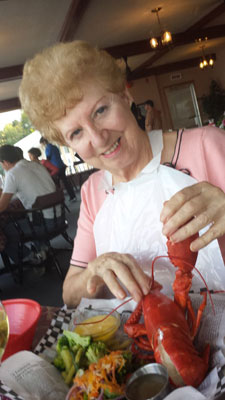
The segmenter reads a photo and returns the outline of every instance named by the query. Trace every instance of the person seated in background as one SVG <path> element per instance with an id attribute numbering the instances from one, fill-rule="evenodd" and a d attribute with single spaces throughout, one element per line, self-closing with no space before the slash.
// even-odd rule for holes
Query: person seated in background
<path id="1" fill-rule="evenodd" d="M 225 271 L 221 253 L 225 256 L 225 174 L 224 166 L 225 152 L 225 132 L 217 128 L 208 127 L 170 132 L 152 131 L 147 133 L 140 128 L 131 110 L 130 100 L 127 94 L 125 73 L 108 53 L 95 47 L 85 41 L 74 41 L 69 43 L 58 43 L 38 54 L 25 63 L 19 94 L 21 104 L 34 126 L 50 140 L 70 147 L 86 162 L 99 170 L 91 175 L 82 186 L 80 213 L 72 258 L 63 286 L 63 300 L 70 307 L 76 306 L 83 297 L 116 297 L 123 300 L 129 294 L 136 302 L 149 292 L 151 285 L 151 263 L 156 256 L 167 254 L 167 238 L 176 243 L 190 238 L 190 251 L 196 252 L 201 249 L 198 256 L 198 266 L 201 272 L 206 275 L 209 288 L 225 289 Z M 174 271 L 168 259 L 163 259 L 167 266 L 164 270 L 162 261 L 155 270 L 155 279 L 171 288 L 172 283 L 167 274 L 169 267 Z M 205 228 L 197 239 L 191 236 Z M 183 172 L 184 168 L 189 170 L 189 175 Z M 221 238 L 220 247 L 217 240 Z M 58 76 L 53 81 L 52 76 Z"/>
<path id="2" fill-rule="evenodd" d="M 76 199 L 76 195 L 74 191 L 73 187 L 70 182 L 67 178 L 65 173 L 66 169 L 66 165 L 64 163 L 61 157 L 60 152 L 57 146 L 50 143 L 49 142 L 46 138 L 42 137 L 41 136 L 40 142 L 45 148 L 45 152 L 47 160 L 48 160 L 59 169 L 58 176 L 60 180 L 61 180 L 69 196 L 70 200 L 71 201 L 77 200 Z"/>
<path id="3" fill-rule="evenodd" d="M 161 115 L 160 111 L 155 108 L 154 106 L 154 102 L 151 100 L 147 100 L 145 103 L 146 116 L 145 119 L 145 129 L 147 133 L 151 131 L 151 130 L 155 130 L 162 129 L 162 124 Z"/>
<path id="4" fill-rule="evenodd" d="M 16 195 L 25 209 L 30 209 L 38 196 L 48 194 L 53 192 L 56 190 L 56 186 L 46 168 L 40 164 L 23 159 L 21 159 L 21 152 L 19 152 L 17 147 L 10 145 L 4 145 L 0 147 L 0 161 L 1 165 L 5 171 L 5 178 L 0 200 L 0 213 L 6 210 L 12 198 Z M 4 230 L 7 240 L 5 248 L 6 252 L 13 262 L 18 263 L 18 242 L 19 240 L 18 233 L 13 223 L 7 223 Z M 33 258 L 34 254 L 28 247 L 24 246 L 24 260 L 28 260 Z M 51 230 L 52 214 L 51 216 L 47 209 L 45 217 L 47 220 L 49 228 Z M 25 219 L 20 224 L 23 230 L 30 232 L 27 222 Z"/>
<path id="5" fill-rule="evenodd" d="M 39 163 L 43 165 L 48 171 L 56 184 L 57 186 L 58 182 L 58 179 L 59 169 L 48 160 L 39 160 L 39 158 L 41 155 L 41 150 L 38 148 L 34 148 L 33 146 L 28 152 L 29 157 L 31 161 L 34 161 Z"/>
<path id="6" fill-rule="evenodd" d="M 126 93 L 128 97 L 130 105 L 130 107 L 131 111 L 135 117 L 137 122 L 141 129 L 145 130 L 145 119 L 141 113 L 140 109 L 135 102 L 131 94 L 128 89 L 126 89 Z"/>

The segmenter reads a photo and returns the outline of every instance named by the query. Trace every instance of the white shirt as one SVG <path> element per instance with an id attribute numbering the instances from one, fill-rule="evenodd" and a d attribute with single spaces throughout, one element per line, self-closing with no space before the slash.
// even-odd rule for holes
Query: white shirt
<path id="1" fill-rule="evenodd" d="M 55 191 L 56 189 L 55 185 L 51 177 L 46 168 L 42 165 L 36 162 L 23 159 L 17 162 L 13 168 L 6 172 L 5 180 L 4 184 L 3 193 L 7 193 L 14 194 L 19 198 L 23 205 L 26 209 L 31 208 L 37 197 L 43 195 L 48 194 Z M 48 217 L 51 218 L 50 214 Z"/>

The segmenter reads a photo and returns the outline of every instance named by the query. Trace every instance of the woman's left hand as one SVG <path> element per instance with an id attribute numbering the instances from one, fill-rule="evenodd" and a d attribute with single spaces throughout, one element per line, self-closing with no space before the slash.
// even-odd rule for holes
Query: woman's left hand
<path id="1" fill-rule="evenodd" d="M 209 244 L 213 240 L 218 238 L 225 234 L 225 193 L 219 188 L 207 182 L 201 182 L 183 189 L 170 198 L 171 199 L 165 203 L 160 216 L 160 220 L 164 224 L 162 232 L 174 242 L 179 242 L 191 236 L 208 225 L 210 225 L 208 230 L 201 236 L 192 242 L 190 247 L 192 251 L 197 251 Z"/>

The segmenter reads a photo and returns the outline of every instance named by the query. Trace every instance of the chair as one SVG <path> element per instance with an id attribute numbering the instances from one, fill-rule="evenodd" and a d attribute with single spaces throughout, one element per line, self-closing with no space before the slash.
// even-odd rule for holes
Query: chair
<path id="1" fill-rule="evenodd" d="M 55 253 L 51 245 L 50 241 L 60 235 L 62 235 L 67 242 L 73 247 L 73 241 L 69 236 L 67 232 L 68 224 L 66 217 L 66 206 L 64 200 L 64 195 L 62 190 L 58 190 L 49 194 L 37 197 L 36 200 L 31 209 L 27 209 L 22 211 L 16 210 L 11 210 L 9 216 L 16 230 L 19 237 L 18 254 L 18 259 L 19 261 L 17 266 L 19 282 L 22 284 L 23 280 L 23 269 L 24 245 L 29 242 L 33 243 L 38 242 L 44 242 L 48 249 L 48 256 L 50 256 L 52 260 L 52 264 L 55 265 L 59 275 L 63 279 L 63 274 L 59 263 L 55 255 Z M 45 219 L 47 209 L 51 214 L 51 219 Z M 7 256 L 3 251 L 2 256 L 7 262 Z"/>

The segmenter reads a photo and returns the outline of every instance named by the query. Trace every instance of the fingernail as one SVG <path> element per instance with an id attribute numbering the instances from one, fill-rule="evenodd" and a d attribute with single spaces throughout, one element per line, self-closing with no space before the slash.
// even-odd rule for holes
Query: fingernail
<path id="1" fill-rule="evenodd" d="M 170 238 L 169 238 L 172 243 L 177 243 L 178 241 L 178 237 L 177 239 L 176 235 L 171 235 Z"/>
<path id="2" fill-rule="evenodd" d="M 163 225 L 162 233 L 167 236 L 169 232 L 169 231 L 168 227 L 164 226 Z"/>

